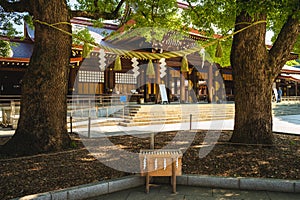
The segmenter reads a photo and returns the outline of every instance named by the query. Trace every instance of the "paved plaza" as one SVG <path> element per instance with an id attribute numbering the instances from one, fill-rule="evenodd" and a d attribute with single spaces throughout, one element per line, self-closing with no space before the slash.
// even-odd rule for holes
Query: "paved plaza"
<path id="1" fill-rule="evenodd" d="M 117 189 L 113 189 L 108 183 L 106 191 L 90 199 L 89 188 L 96 188 L 99 186 L 91 186 L 85 185 L 74 188 L 68 188 L 62 191 L 33 195 L 21 199 L 54 199 L 63 199 L 67 196 L 69 199 L 81 199 L 98 200 L 102 199 L 113 200 L 139 200 L 143 199 L 160 200 L 160 199 L 171 200 L 190 200 L 230 199 L 281 200 L 296 200 L 300 199 L 300 181 L 291 182 L 288 180 L 280 180 L 284 182 L 277 182 L 278 187 L 271 191 L 266 191 L 269 190 L 268 180 L 259 186 L 259 181 L 253 181 L 254 189 L 245 190 L 240 187 L 241 182 L 237 183 L 239 189 L 229 189 L 220 185 L 220 182 L 208 177 L 207 181 L 213 184 L 209 186 L 198 185 L 198 186 L 178 183 L 177 188 L 177 193 L 173 194 L 171 186 L 165 183 L 151 185 L 149 194 L 145 193 L 144 179 L 137 184 L 130 185 L 126 180 L 124 180 L 129 186 L 122 188 L 122 186 L 117 186 L 118 181 L 111 180 L 111 185 L 115 185 Z M 91 125 L 90 137 L 103 137 L 128 134 L 132 135 L 137 134 L 153 132 L 175 131 L 192 129 L 215 130 L 233 130 L 234 119 L 227 119 L 225 120 L 219 120 L 195 122 L 191 124 L 187 122 L 174 124 L 159 124 L 143 126 L 124 127 L 122 126 L 99 126 Z M 273 132 L 300 135 L 300 116 L 298 104 L 287 107 L 285 106 L 277 108 L 273 120 Z M 87 128 L 84 126 L 88 124 L 88 121 L 82 121 L 73 125 L 81 128 L 74 127 L 72 131 L 77 132 L 81 135 L 87 136 Z M 7 128 L 0 128 L 0 137 L 6 137 L 14 134 L 14 130 Z M 107 120 L 106 118 L 100 118 L 92 121 L 92 125 Z M 284 185 L 288 185 L 293 189 L 284 190 L 280 190 Z M 78 194 L 72 198 L 70 194 Z"/>

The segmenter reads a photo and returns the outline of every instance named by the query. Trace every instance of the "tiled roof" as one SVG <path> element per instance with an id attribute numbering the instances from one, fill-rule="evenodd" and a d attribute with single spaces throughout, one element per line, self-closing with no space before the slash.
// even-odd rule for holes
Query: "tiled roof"
<path id="1" fill-rule="evenodd" d="M 32 54 L 33 48 L 33 44 L 32 44 L 21 42 L 15 43 L 17 42 L 11 42 L 11 48 L 13 52 L 13 56 L 11 57 L 16 58 L 29 58 Z"/>

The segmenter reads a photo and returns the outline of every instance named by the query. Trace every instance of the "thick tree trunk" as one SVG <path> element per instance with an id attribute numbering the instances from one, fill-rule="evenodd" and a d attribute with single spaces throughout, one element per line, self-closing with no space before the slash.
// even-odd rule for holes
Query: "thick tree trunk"
<path id="1" fill-rule="evenodd" d="M 4 146 L 3 150 L 7 153 L 12 154 L 27 155 L 60 150 L 69 145 L 70 140 L 67 131 L 66 121 L 67 107 L 66 97 L 67 93 L 68 69 L 71 46 L 71 37 L 63 32 L 42 24 L 35 21 L 35 42 L 30 64 L 22 83 L 22 92 L 20 117 L 17 130 L 12 139 Z M 32 2 L 32 8 L 34 19 L 51 24 L 70 21 L 68 15 L 67 6 L 65 1 L 57 0 L 36 0 Z M 71 26 L 64 24 L 58 24 L 57 27 L 69 32 L 71 31 Z"/>
<path id="2" fill-rule="evenodd" d="M 268 53 L 265 46 L 266 23 L 261 23 L 243 31 L 234 36 L 231 55 L 231 63 L 233 68 L 233 72 L 235 88 L 235 121 L 234 130 L 231 141 L 237 143 L 272 144 L 273 142 L 272 125 L 272 111 L 271 100 L 273 75 L 268 66 Z M 237 18 L 236 23 L 236 31 L 248 25 L 252 22 L 252 18 L 245 13 L 241 13 Z M 259 15 L 256 20 L 264 20 L 265 16 L 263 15 Z"/>

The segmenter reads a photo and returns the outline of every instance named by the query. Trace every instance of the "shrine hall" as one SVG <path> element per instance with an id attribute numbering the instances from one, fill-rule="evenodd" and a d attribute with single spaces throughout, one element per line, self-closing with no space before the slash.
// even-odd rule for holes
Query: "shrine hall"
<path id="1" fill-rule="evenodd" d="M 116 36 L 112 33 L 119 32 L 118 26 L 114 24 L 106 23 L 100 28 L 95 28 L 90 20 L 82 18 L 75 18 L 71 20 L 73 31 L 84 29 L 88 29 L 91 35 L 95 38 L 95 42 L 100 44 L 100 47 L 95 46 L 87 56 L 83 56 L 83 45 L 73 45 L 70 61 L 70 69 L 68 85 L 68 95 L 83 95 L 87 96 L 91 95 L 106 96 L 126 96 L 128 101 L 140 103 L 163 103 L 165 100 L 161 93 L 163 88 L 166 91 L 167 103 L 173 102 L 184 103 L 196 103 L 202 101 L 210 102 L 228 100 L 234 100 L 234 87 L 232 79 L 232 71 L 230 67 L 223 67 L 217 64 L 208 62 L 205 57 L 205 52 L 198 51 L 182 56 L 167 58 L 140 59 L 123 55 L 119 56 L 107 49 L 117 49 L 137 53 L 160 54 L 168 52 L 184 51 L 187 49 L 195 48 L 197 45 L 196 41 L 204 41 L 208 39 L 192 29 L 187 35 L 181 36 L 180 40 L 176 39 L 178 33 L 170 31 L 166 32 L 161 40 L 154 39 L 150 40 L 132 31 L 126 35 L 122 34 Z M 21 95 L 21 91 L 22 79 L 29 64 L 29 60 L 31 56 L 34 43 L 34 32 L 26 23 L 24 26 L 24 33 L 25 39 L 17 38 L 10 39 L 3 37 L 2 38 L 10 43 L 11 48 L 9 57 L 0 57 L 0 95 Z M 296 96 L 299 94 L 298 82 L 300 82 L 300 70 L 295 68 L 291 69 L 284 69 L 276 81 L 277 85 L 283 88 L 285 97 L 291 95 Z M 290 60 L 297 59 L 299 55 L 291 53 Z M 99 48 L 103 46 L 108 48 L 106 49 Z M 115 62 L 119 62 L 117 66 Z"/>

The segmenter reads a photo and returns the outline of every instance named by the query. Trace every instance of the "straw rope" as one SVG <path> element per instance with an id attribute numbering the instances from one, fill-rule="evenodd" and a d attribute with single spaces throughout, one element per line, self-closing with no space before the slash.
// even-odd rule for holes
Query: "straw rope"
<path id="1" fill-rule="evenodd" d="M 113 48 L 99 44 L 86 40 L 86 39 L 57 27 L 57 25 L 64 24 L 71 25 L 70 23 L 66 22 L 62 22 L 51 24 L 38 20 L 33 20 L 37 23 L 51 27 L 62 32 L 82 41 L 105 50 L 124 57 L 131 58 L 135 57 L 139 59 L 143 59 L 150 60 L 165 58 L 166 59 L 178 57 L 183 57 L 190 54 L 200 51 L 203 47 L 204 48 L 208 47 L 216 43 L 220 40 L 225 40 L 249 28 L 262 23 L 266 23 L 266 20 L 258 21 L 251 24 L 233 33 L 216 40 L 207 43 L 202 46 L 198 46 L 188 49 L 178 51 L 159 53 L 152 53 L 142 52 L 130 51 L 122 49 Z"/>

